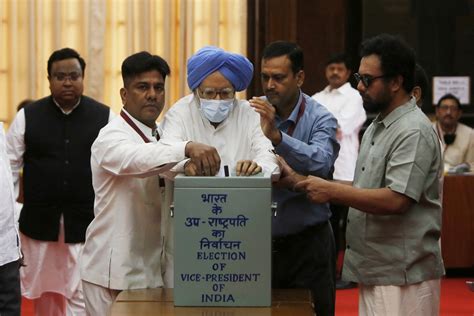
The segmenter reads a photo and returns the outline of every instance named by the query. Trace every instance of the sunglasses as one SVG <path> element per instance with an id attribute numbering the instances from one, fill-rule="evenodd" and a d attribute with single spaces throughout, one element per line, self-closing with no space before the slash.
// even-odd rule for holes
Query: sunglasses
<path id="1" fill-rule="evenodd" d="M 374 81 L 377 79 L 389 77 L 388 75 L 384 75 L 373 77 L 369 75 L 361 75 L 358 73 L 354 73 L 354 77 L 357 83 L 362 82 L 362 84 L 366 87 L 364 88 L 368 88 L 372 83 Z"/>

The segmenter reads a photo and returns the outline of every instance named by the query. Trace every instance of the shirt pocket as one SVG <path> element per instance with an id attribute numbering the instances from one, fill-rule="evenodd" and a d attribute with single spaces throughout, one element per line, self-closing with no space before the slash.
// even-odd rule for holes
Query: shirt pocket
<path id="1" fill-rule="evenodd" d="M 366 220 L 365 235 L 366 245 L 372 250 L 371 253 L 375 253 L 381 265 L 387 264 L 387 265 L 399 263 L 405 261 L 405 238 L 406 238 L 404 230 L 405 228 L 402 214 L 400 215 L 368 215 Z"/>
<path id="2" fill-rule="evenodd" d="M 385 187 L 385 175 L 386 165 L 385 156 L 380 154 L 372 153 L 363 159 L 365 160 L 359 162 L 356 167 L 359 170 L 356 170 L 356 186 L 360 188 L 381 188 Z"/>
<path id="3" fill-rule="evenodd" d="M 370 239 L 373 238 L 401 238 L 405 236 L 404 229 L 404 214 L 386 215 L 378 215 L 368 214 L 366 220 L 366 238 Z"/>

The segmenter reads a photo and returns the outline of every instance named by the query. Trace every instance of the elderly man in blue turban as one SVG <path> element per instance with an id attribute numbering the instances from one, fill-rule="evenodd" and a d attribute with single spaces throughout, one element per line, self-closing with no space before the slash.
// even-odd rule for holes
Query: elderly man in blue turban
<path id="1" fill-rule="evenodd" d="M 248 59 L 241 55 L 228 52 L 214 46 L 208 46 L 197 51 L 195 55 L 189 58 L 187 65 L 187 79 L 189 87 L 193 93 L 179 100 L 167 113 L 160 126 L 160 134 L 163 140 L 176 141 L 192 140 L 213 146 L 217 149 L 221 159 L 220 170 L 207 170 L 188 161 L 181 166 L 187 175 L 206 176 L 213 176 L 220 172 L 223 176 L 227 169 L 231 175 L 248 176 L 261 172 L 274 176 L 279 174 L 279 168 L 275 156 L 272 152 L 273 147 L 271 143 L 264 135 L 261 129 L 259 116 L 249 105 L 248 100 L 236 100 L 236 92 L 245 90 L 250 83 L 253 73 L 253 66 Z"/>

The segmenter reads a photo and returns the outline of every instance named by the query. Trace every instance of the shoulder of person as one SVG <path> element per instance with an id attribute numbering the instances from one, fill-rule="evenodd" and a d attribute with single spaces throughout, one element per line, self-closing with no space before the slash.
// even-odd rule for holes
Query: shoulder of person
<path id="1" fill-rule="evenodd" d="M 183 97 L 174 103 L 169 109 L 167 113 L 169 112 L 173 113 L 178 111 L 181 112 L 188 111 L 189 107 L 192 106 L 197 106 L 197 105 L 194 99 L 194 94 L 191 93 Z"/>
<path id="2" fill-rule="evenodd" d="M 117 138 L 116 136 L 121 135 L 119 138 L 130 138 L 132 139 L 135 132 L 119 114 L 118 116 L 114 117 L 111 121 L 100 130 L 95 143 L 102 141 L 110 137 Z"/>
<path id="3" fill-rule="evenodd" d="M 306 107 L 305 112 L 309 112 L 316 111 L 319 113 L 324 114 L 328 113 L 326 114 L 332 115 L 326 107 L 318 101 L 306 94 L 303 94 L 304 99 L 305 97 Z"/>
<path id="4" fill-rule="evenodd" d="M 36 100 L 29 104 L 24 107 L 25 110 L 28 109 L 36 108 L 44 104 L 53 103 L 53 99 L 52 96 L 47 96 L 40 99 Z"/>
<path id="5" fill-rule="evenodd" d="M 237 108 L 241 111 L 249 112 L 254 113 L 256 113 L 254 109 L 251 107 L 249 101 L 244 99 L 237 99 L 235 103 Z"/>
<path id="6" fill-rule="evenodd" d="M 256 124 L 260 125 L 260 116 L 250 105 L 249 101 L 244 99 L 236 99 L 234 103 L 234 107 L 228 119 L 235 120 L 239 121 L 239 127 L 246 128 L 243 126 L 247 126 Z"/>
<path id="7" fill-rule="evenodd" d="M 306 99 L 306 103 L 305 116 L 307 116 L 312 123 L 310 123 L 314 126 L 318 126 L 322 127 L 324 126 L 330 128 L 337 128 L 337 120 L 333 114 L 323 105 L 312 98 L 308 96 Z"/>
<path id="8" fill-rule="evenodd" d="M 419 133 L 421 136 L 423 138 L 433 145 L 438 142 L 438 138 L 435 127 L 434 128 L 433 124 L 423 112 L 417 107 L 412 111 L 408 112 L 395 122 L 398 133 L 400 139 L 404 139 L 405 135 L 409 135 L 415 133 Z"/>
<path id="9" fill-rule="evenodd" d="M 51 95 L 44 97 L 33 102 L 27 105 L 21 110 L 17 113 L 17 115 L 23 113 L 24 113 L 25 120 L 28 118 L 32 117 L 36 117 L 36 115 L 41 115 L 41 113 L 45 113 L 49 112 L 52 107 L 50 106 L 55 106 L 53 99 Z"/>
<path id="10" fill-rule="evenodd" d="M 356 97 L 361 98 L 359 91 L 357 89 L 353 88 L 349 81 L 347 82 L 339 88 L 340 92 L 344 94 L 345 95 L 352 97 Z"/>
<path id="11" fill-rule="evenodd" d="M 311 96 L 311 98 L 317 101 L 318 101 L 318 99 L 322 97 L 324 92 L 326 91 L 324 90 L 317 92 Z"/>
<path id="12" fill-rule="evenodd" d="M 85 95 L 82 95 L 81 98 L 81 103 L 91 105 L 98 106 L 96 107 L 105 109 L 110 110 L 110 108 L 109 106 L 98 101 L 92 98 Z"/>
<path id="13" fill-rule="evenodd" d="M 474 132 L 474 129 L 473 129 L 470 127 L 462 123 L 458 122 L 457 131 L 457 132 L 462 133 L 470 133 Z"/>

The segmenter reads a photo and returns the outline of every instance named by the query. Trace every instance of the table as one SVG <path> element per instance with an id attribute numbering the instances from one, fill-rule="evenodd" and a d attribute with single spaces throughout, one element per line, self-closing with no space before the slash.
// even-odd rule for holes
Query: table
<path id="1" fill-rule="evenodd" d="M 447 175 L 444 177 L 443 198 L 442 232 L 441 241 L 441 245 L 444 263 L 446 268 L 470 268 L 474 266 L 474 174 L 468 174 L 464 175 Z"/>
<path id="2" fill-rule="evenodd" d="M 130 290 L 121 292 L 118 296 L 112 307 L 112 316 L 149 316 L 153 315 L 168 316 L 292 316 L 296 315 L 301 316 L 313 316 L 313 311 L 310 291 L 301 289 L 273 290 L 272 295 L 272 307 L 175 307 L 173 301 L 173 289 L 158 289 Z"/>

